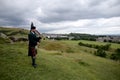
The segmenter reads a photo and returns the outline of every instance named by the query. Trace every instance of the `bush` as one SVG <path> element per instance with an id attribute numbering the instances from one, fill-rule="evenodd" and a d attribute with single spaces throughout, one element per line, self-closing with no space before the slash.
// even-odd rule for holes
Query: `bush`
<path id="1" fill-rule="evenodd" d="M 115 53 L 111 54 L 110 58 L 114 60 L 120 60 L 120 48 L 116 49 Z"/>
<path id="2" fill-rule="evenodd" d="M 99 48 L 98 50 L 93 53 L 97 56 L 103 57 L 106 57 L 106 53 L 103 49 Z"/>
<path id="3" fill-rule="evenodd" d="M 102 49 L 106 50 L 110 50 L 109 49 L 111 45 L 112 44 L 107 44 L 103 46 L 102 45 Z"/>
<path id="4" fill-rule="evenodd" d="M 79 41 L 78 45 L 83 46 L 84 46 L 97 49 L 101 48 L 101 49 L 105 50 L 109 50 L 111 45 L 112 44 L 101 45 L 89 44 L 85 43 L 87 44 L 80 42 Z"/>

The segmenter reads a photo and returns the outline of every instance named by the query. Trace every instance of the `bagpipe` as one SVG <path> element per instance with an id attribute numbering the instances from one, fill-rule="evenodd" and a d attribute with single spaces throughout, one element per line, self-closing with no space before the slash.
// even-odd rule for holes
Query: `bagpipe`
<path id="1" fill-rule="evenodd" d="M 38 42 L 40 43 L 42 38 L 42 36 L 39 31 L 35 29 L 34 32 L 35 33 L 37 38 L 38 38 Z M 34 27 L 36 28 L 33 24 L 33 22 L 31 22 L 31 30 L 33 26 Z"/>

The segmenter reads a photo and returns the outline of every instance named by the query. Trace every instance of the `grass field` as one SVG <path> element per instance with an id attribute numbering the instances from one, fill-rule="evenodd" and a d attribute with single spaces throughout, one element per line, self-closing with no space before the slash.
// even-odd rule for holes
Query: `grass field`
<path id="1" fill-rule="evenodd" d="M 112 60 L 99 57 L 92 55 L 94 54 L 88 54 L 90 53 L 86 51 L 92 50 L 91 51 L 93 50 L 86 47 L 77 46 L 79 41 L 51 41 L 47 40 L 45 41 L 41 41 L 39 49 L 38 48 L 37 63 L 38 64 L 37 68 L 33 68 L 31 65 L 31 58 L 27 56 L 27 52 L 28 46 L 27 42 L 20 42 L 12 44 L 8 43 L 5 44 L 5 43 L 0 44 L 0 80 L 120 80 L 120 63 L 117 62 Z"/>

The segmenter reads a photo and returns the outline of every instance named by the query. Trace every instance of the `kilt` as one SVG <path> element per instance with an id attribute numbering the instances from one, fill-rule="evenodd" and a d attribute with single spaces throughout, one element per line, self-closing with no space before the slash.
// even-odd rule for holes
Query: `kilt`
<path id="1" fill-rule="evenodd" d="M 28 52 L 28 56 L 32 56 L 32 57 L 36 56 L 37 53 L 37 49 L 35 47 L 31 46 L 29 46 Z"/>

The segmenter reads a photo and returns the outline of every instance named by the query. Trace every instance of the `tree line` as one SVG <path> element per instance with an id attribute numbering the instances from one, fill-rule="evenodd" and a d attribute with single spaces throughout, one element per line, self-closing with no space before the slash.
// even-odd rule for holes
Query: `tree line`
<path id="1" fill-rule="evenodd" d="M 73 36 L 74 38 L 71 40 L 85 40 L 96 41 L 96 37 L 97 38 L 99 37 L 95 35 L 86 34 L 74 33 L 70 33 L 69 36 Z"/>

